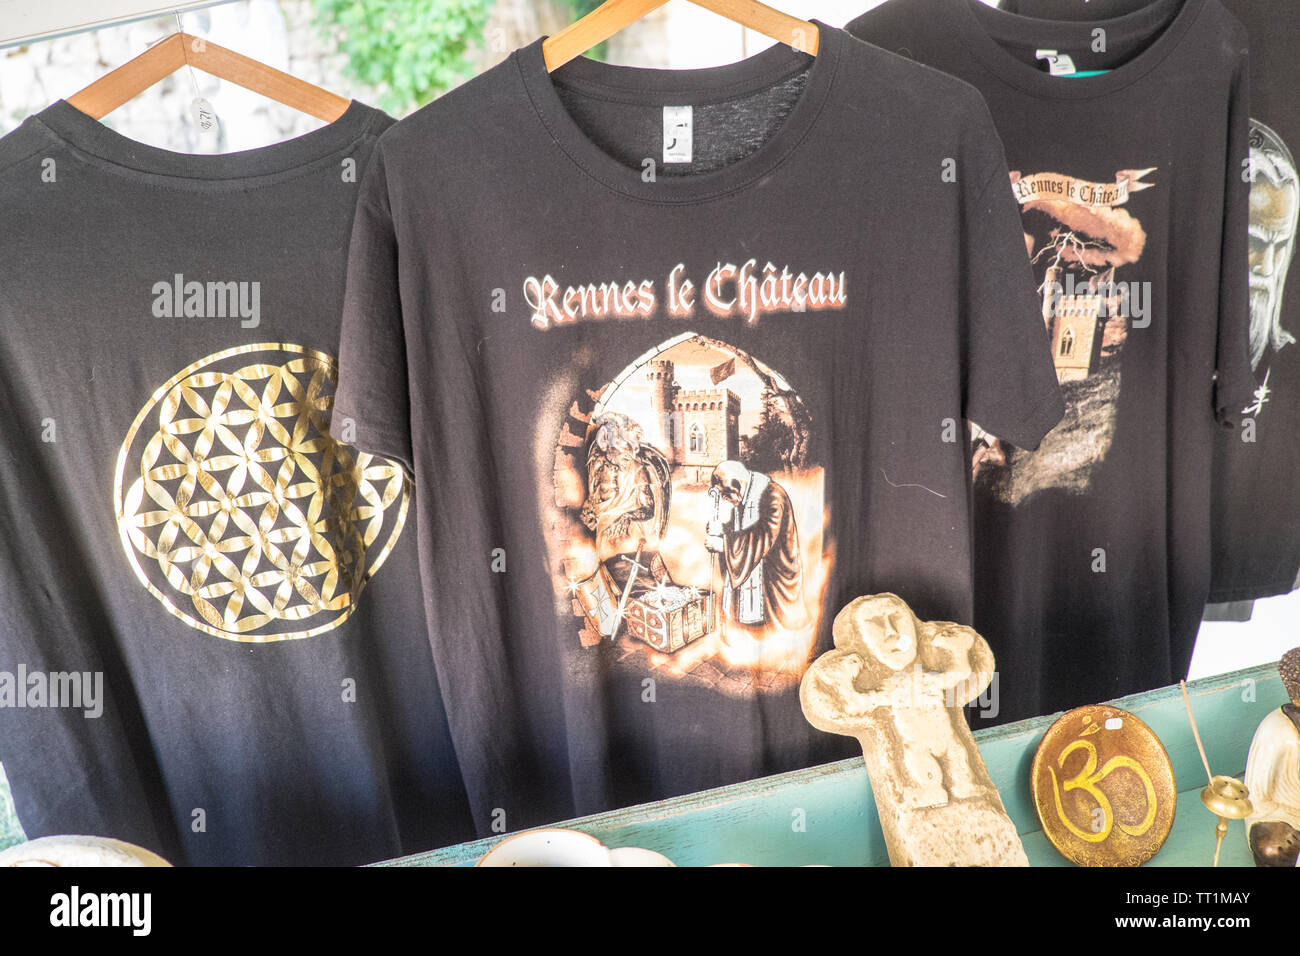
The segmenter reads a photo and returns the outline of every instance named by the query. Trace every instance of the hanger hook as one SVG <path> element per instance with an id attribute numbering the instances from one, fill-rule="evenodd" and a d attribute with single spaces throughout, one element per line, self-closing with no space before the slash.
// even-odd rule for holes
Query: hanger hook
<path id="1" fill-rule="evenodd" d="M 190 75 L 195 97 L 199 98 L 201 95 L 195 74 L 192 66 L 190 63 L 188 53 L 184 48 L 186 44 L 184 41 L 188 39 L 184 31 L 179 10 L 173 9 L 173 15 L 176 22 L 177 32 L 182 35 L 182 48 L 186 63 L 187 69 Z"/>

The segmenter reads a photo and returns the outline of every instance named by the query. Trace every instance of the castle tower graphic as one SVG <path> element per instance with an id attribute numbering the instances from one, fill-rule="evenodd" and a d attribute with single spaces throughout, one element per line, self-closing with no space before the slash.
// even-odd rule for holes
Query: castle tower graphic
<path id="1" fill-rule="evenodd" d="M 1042 313 L 1050 339 L 1058 382 L 1076 381 L 1084 379 L 1098 369 L 1107 322 L 1116 303 L 1099 294 L 1055 295 L 1063 270 L 1053 265 L 1047 271 L 1043 287 Z M 1102 313 L 1102 304 L 1112 307 L 1112 311 Z"/>
<path id="2" fill-rule="evenodd" d="M 645 377 L 649 387 L 653 421 L 643 424 L 647 440 L 664 452 L 670 464 L 675 464 L 677 459 L 674 453 L 676 428 L 677 423 L 674 419 L 674 397 L 679 388 L 675 378 L 675 366 L 671 360 L 653 359 L 645 364 Z"/>
<path id="3" fill-rule="evenodd" d="M 686 390 L 676 382 L 674 362 L 660 359 L 646 362 L 646 378 L 649 385 L 653 419 L 648 439 L 663 451 L 674 471 L 687 482 L 703 484 L 709 481 L 714 468 L 722 461 L 738 458 L 740 399 L 733 391 L 723 388 Z"/>

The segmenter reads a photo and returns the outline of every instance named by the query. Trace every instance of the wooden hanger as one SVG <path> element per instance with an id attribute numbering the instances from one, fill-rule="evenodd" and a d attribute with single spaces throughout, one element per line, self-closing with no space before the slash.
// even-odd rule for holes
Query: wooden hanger
<path id="1" fill-rule="evenodd" d="M 77 109 L 98 120 L 182 67 L 188 65 L 257 93 L 329 123 L 335 121 L 346 111 L 351 101 L 212 42 L 178 31 L 155 44 L 143 53 L 102 77 L 69 98 L 68 102 Z"/>
<path id="2" fill-rule="evenodd" d="M 547 69 L 551 71 L 579 56 L 664 4 L 668 0 L 606 0 L 598 8 L 543 42 L 543 50 Z M 783 13 L 755 0 L 690 0 L 697 5 L 804 52 L 816 55 L 819 43 L 819 31 L 815 24 Z"/>

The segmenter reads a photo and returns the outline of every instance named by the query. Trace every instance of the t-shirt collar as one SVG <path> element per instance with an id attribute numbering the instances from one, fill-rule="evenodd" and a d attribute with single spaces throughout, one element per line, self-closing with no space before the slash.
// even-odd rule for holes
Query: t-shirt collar
<path id="1" fill-rule="evenodd" d="M 1085 99 L 1107 94 L 1128 86 L 1155 68 L 1175 47 L 1205 7 L 1209 0 L 1157 0 L 1128 14 L 1107 19 L 1062 21 L 1034 18 L 987 6 L 979 0 L 947 0 L 955 15 L 955 25 L 968 49 L 992 72 L 1012 86 L 1030 94 L 1051 99 Z M 1109 43 L 1113 45 L 1127 39 L 1154 34 L 1154 39 L 1141 53 L 1103 75 L 1083 77 L 1054 76 L 1013 56 L 999 41 L 1007 41 L 1040 48 L 1053 48 L 1066 52 L 1075 49 L 1087 49 L 1094 40 L 1094 30 L 1103 29 Z"/>
<path id="2" fill-rule="evenodd" d="M 526 94 L 550 137 L 584 173 L 606 187 L 634 199 L 671 204 L 702 201 L 739 191 L 765 177 L 791 156 L 812 129 L 828 98 L 843 46 L 844 32 L 813 20 L 819 32 L 818 54 L 814 57 L 780 43 L 735 64 L 700 69 L 672 70 L 617 66 L 585 58 L 574 59 L 551 74 L 546 68 L 541 38 L 513 54 Z M 766 89 L 806 69 L 809 83 L 779 129 L 755 152 L 722 168 L 697 174 L 657 176 L 653 182 L 645 182 L 642 170 L 626 166 L 595 143 L 570 115 L 555 87 L 557 83 L 613 101 L 631 104 L 684 106 L 716 101 Z"/>
<path id="3" fill-rule="evenodd" d="M 368 132 L 384 114 L 354 99 L 338 119 L 315 130 L 286 141 L 252 149 L 214 154 L 189 154 L 151 146 L 126 137 L 61 99 L 28 120 L 51 131 L 89 160 L 125 176 L 182 188 L 244 188 L 254 181 L 272 181 L 321 162 L 328 161 Z"/>

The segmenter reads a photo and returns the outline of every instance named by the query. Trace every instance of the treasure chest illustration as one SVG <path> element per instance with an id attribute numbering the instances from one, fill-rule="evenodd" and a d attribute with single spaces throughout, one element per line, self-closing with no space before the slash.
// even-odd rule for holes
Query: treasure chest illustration
<path id="1" fill-rule="evenodd" d="M 636 554 L 617 554 L 603 561 L 591 577 L 578 583 L 576 594 L 590 623 L 605 638 L 615 639 L 622 628 L 631 636 L 664 653 L 672 653 L 712 632 L 717 624 L 716 596 L 712 592 L 675 584 L 658 551 L 643 551 Z"/>
<path id="2" fill-rule="evenodd" d="M 662 652 L 673 653 L 688 644 L 705 636 L 713 630 L 715 625 L 714 595 L 710 592 L 702 592 L 698 588 L 673 585 L 658 585 L 629 597 L 624 618 L 629 634 Z"/>

